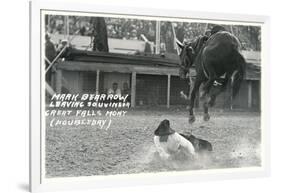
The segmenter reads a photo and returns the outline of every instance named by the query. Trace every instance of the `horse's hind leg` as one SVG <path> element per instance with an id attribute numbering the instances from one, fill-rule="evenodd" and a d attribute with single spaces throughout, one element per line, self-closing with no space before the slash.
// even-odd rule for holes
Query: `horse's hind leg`
<path id="1" fill-rule="evenodd" d="M 211 107 L 214 106 L 216 99 L 217 95 L 207 95 L 209 96 L 205 96 L 203 106 L 204 113 L 203 120 L 205 121 L 209 121 L 210 117 L 208 110 L 210 106 Z"/>
<path id="2" fill-rule="evenodd" d="M 217 95 L 209 94 L 205 96 L 204 99 L 203 108 L 204 112 L 203 119 L 205 121 L 209 121 L 210 117 L 208 110 L 210 106 L 211 107 L 214 106 Z"/>
<path id="3" fill-rule="evenodd" d="M 199 76 L 197 76 L 195 81 L 194 86 L 191 91 L 190 100 L 189 116 L 189 123 L 193 123 L 195 120 L 195 118 L 193 110 L 195 101 L 196 93 L 198 93 L 200 85 L 201 85 L 202 81 L 202 80 L 197 77 Z"/>
<path id="4" fill-rule="evenodd" d="M 204 111 L 204 121 L 208 121 L 210 118 L 210 116 L 208 112 L 209 107 L 213 107 L 215 104 L 216 99 L 218 95 L 226 90 L 227 86 L 228 75 L 226 75 L 226 78 L 222 84 L 223 85 L 212 86 L 208 96 L 205 97 L 205 100 L 203 105 Z"/>
<path id="5" fill-rule="evenodd" d="M 205 99 L 203 106 L 204 112 L 203 120 L 205 121 L 209 121 L 210 117 L 210 116 L 208 112 L 209 104 L 207 100 L 208 99 Z M 204 97 L 206 98 L 207 98 L 208 97 Z"/>
<path id="6" fill-rule="evenodd" d="M 205 64 L 205 67 L 207 72 L 205 73 L 208 73 L 208 77 L 205 77 L 208 79 L 206 83 L 204 84 L 203 89 L 203 93 L 201 97 L 203 98 L 208 94 L 210 90 L 213 85 L 214 82 L 217 78 L 217 76 L 212 66 L 211 65 L 207 65 L 207 67 Z"/>
<path id="7" fill-rule="evenodd" d="M 215 103 L 217 95 L 209 95 L 211 96 L 206 96 L 204 102 L 203 106 L 204 112 L 203 120 L 205 121 L 209 121 L 210 117 L 209 113 L 208 111 L 209 107 L 213 107 Z"/>
<path id="8" fill-rule="evenodd" d="M 204 118 L 203 116 L 204 121 L 208 121 L 210 118 L 210 116 L 208 112 L 209 104 L 208 100 L 209 96 L 209 94 L 210 90 L 213 85 L 213 83 L 216 78 L 216 73 L 215 73 L 213 68 L 210 65 L 209 68 L 207 68 L 209 75 L 208 79 L 204 86 L 203 87 L 203 94 L 201 96 L 204 100 L 203 108 L 204 110 Z"/>

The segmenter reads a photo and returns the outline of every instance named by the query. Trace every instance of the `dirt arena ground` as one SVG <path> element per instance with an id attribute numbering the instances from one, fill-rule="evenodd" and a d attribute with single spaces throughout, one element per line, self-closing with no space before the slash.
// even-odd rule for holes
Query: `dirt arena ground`
<path id="1" fill-rule="evenodd" d="M 111 127 L 107 130 L 89 126 L 82 126 L 78 128 L 74 126 L 70 127 L 48 127 L 51 118 L 47 117 L 46 140 L 46 177 L 86 176 L 97 175 L 124 174 L 132 173 L 186 170 L 211 169 L 216 168 L 231 168 L 257 166 L 261 166 L 260 146 L 261 140 L 260 117 L 260 113 L 250 112 L 211 112 L 211 118 L 209 122 L 203 122 L 202 113 L 197 113 L 196 121 L 193 125 L 188 124 L 187 112 L 183 110 L 136 110 L 134 111 L 129 111 L 125 117 L 117 118 L 113 118 Z M 194 161 L 189 160 L 175 159 L 167 163 L 160 160 L 153 145 L 153 132 L 163 119 L 169 119 L 172 128 L 179 132 L 183 132 L 192 131 L 193 135 L 211 142 L 213 146 L 213 152 L 207 155 L 201 155 Z M 74 117 L 69 117 L 66 119 L 71 119 Z"/>

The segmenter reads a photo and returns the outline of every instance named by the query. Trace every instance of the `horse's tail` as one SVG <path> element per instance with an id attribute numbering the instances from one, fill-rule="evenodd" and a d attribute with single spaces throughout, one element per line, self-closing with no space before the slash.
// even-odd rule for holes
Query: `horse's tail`
<path id="1" fill-rule="evenodd" d="M 231 97 L 234 98 L 238 93 L 242 83 L 243 79 L 245 75 L 245 72 L 246 62 L 243 56 L 238 52 L 236 60 L 237 67 L 234 71 L 231 77 L 231 88 L 232 92 Z"/>

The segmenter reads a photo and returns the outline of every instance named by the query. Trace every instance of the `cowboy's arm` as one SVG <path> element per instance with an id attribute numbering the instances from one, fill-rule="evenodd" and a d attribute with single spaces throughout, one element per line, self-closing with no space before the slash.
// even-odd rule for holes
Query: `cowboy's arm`
<path id="1" fill-rule="evenodd" d="M 159 137 L 158 136 L 154 136 L 154 143 L 156 147 L 157 152 L 159 153 L 160 157 L 164 159 L 167 159 L 171 156 L 167 153 L 166 152 L 161 145 L 159 141 Z"/>
<path id="2" fill-rule="evenodd" d="M 177 133 L 175 133 L 175 137 L 178 142 L 180 145 L 182 147 L 187 150 L 190 154 L 194 155 L 195 154 L 195 150 L 194 147 L 191 142 L 186 139 Z"/>

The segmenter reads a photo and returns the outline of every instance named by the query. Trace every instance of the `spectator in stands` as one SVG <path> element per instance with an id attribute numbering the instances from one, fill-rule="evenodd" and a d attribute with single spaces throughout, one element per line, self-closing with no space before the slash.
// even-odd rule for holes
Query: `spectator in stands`
<path id="1" fill-rule="evenodd" d="M 51 62 L 52 62 L 56 55 L 56 50 L 54 45 L 53 42 L 52 42 L 49 34 L 46 34 L 45 37 L 45 55 L 47 59 Z"/>
<path id="2" fill-rule="evenodd" d="M 86 33 L 86 27 L 84 26 L 82 26 L 79 32 L 80 32 L 80 33 L 83 37 Z"/>
<path id="3" fill-rule="evenodd" d="M 119 95 L 121 95 L 121 91 L 118 87 L 118 83 L 114 82 L 112 85 L 112 86 L 113 87 L 108 90 L 108 94 Z"/>
<path id="4" fill-rule="evenodd" d="M 131 31 L 131 35 L 130 39 L 133 40 L 137 40 L 138 39 L 137 35 L 137 31 L 138 30 L 134 29 Z"/>
<path id="5" fill-rule="evenodd" d="M 127 40 L 130 39 L 130 33 L 128 32 L 126 32 L 123 37 L 123 40 Z"/>
<path id="6" fill-rule="evenodd" d="M 46 60 L 45 65 L 45 69 L 47 69 L 53 61 L 56 56 L 56 51 L 55 47 L 50 38 L 49 34 L 46 34 L 45 37 L 45 56 L 48 61 L 48 63 Z M 52 72 L 50 68 L 46 74 L 46 78 L 45 76 L 47 82 L 50 83 L 51 83 L 51 74 Z"/>
<path id="7" fill-rule="evenodd" d="M 155 40 L 156 33 L 155 29 L 155 25 L 152 25 L 154 24 L 150 21 L 148 24 L 147 29 L 146 27 L 147 34 L 148 35 L 146 35 L 149 41 L 154 42 Z"/>
<path id="8" fill-rule="evenodd" d="M 130 94 L 130 89 L 127 82 L 124 82 L 123 85 L 122 95 Z"/>
<path id="9" fill-rule="evenodd" d="M 67 55 L 69 55 L 72 48 L 71 44 L 69 44 L 67 39 L 62 39 L 64 40 L 60 40 L 59 43 L 57 51 L 57 55 L 60 54 L 59 58 L 63 59 L 67 57 L 69 56 Z"/>
<path id="10" fill-rule="evenodd" d="M 57 53 L 59 53 L 63 50 L 66 45 L 67 47 L 68 40 L 66 39 L 62 39 L 64 40 L 59 40 L 58 48 L 57 49 Z"/>
<path id="11" fill-rule="evenodd" d="M 129 102 L 130 104 L 131 98 L 131 91 L 129 87 L 127 82 L 125 82 L 123 83 L 123 87 L 122 94 L 123 96 L 128 95 L 126 102 Z"/>

